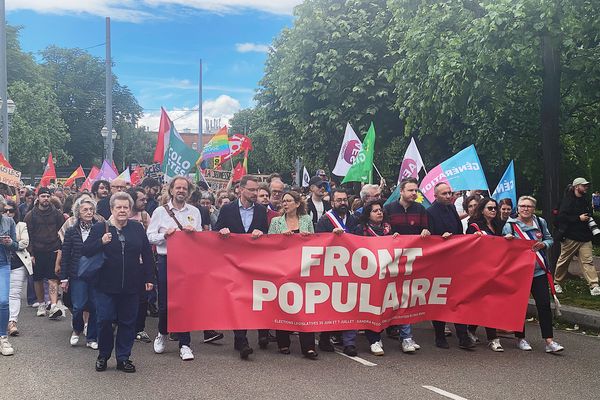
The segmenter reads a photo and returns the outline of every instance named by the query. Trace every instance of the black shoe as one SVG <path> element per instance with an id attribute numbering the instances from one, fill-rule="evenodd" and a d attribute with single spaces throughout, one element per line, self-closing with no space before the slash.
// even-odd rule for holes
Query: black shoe
<path id="1" fill-rule="evenodd" d="M 217 332 L 213 330 L 207 330 L 209 331 L 204 331 L 204 343 L 208 343 L 220 340 L 224 338 L 224 337 L 223 333 Z"/>
<path id="2" fill-rule="evenodd" d="M 341 336 L 342 335 L 333 334 L 335 335 L 331 335 L 331 341 L 333 345 L 339 345 L 343 344 L 343 340 Z"/>
<path id="3" fill-rule="evenodd" d="M 171 341 L 179 341 L 179 337 L 178 333 L 169 333 L 169 337 L 168 340 Z"/>
<path id="4" fill-rule="evenodd" d="M 327 352 L 334 352 L 335 350 L 334 346 L 328 341 L 326 341 L 320 340 L 318 346 L 320 350 Z"/>
<path id="5" fill-rule="evenodd" d="M 249 355 L 250 355 L 253 353 L 253 349 L 247 345 L 246 345 L 240 349 L 240 358 L 245 360 L 248 359 Z"/>
<path id="6" fill-rule="evenodd" d="M 96 361 L 95 368 L 96 371 L 101 372 L 106 370 L 107 368 L 107 361 L 105 358 L 99 357 L 98 357 Z"/>
<path id="7" fill-rule="evenodd" d="M 471 349 L 475 347 L 476 347 L 476 343 L 471 340 L 468 336 L 459 339 L 459 348 L 464 349 Z"/>
<path id="8" fill-rule="evenodd" d="M 117 370 L 120 370 L 127 373 L 132 373 L 136 372 L 136 369 L 133 363 L 129 360 L 124 360 L 126 361 L 118 361 L 117 364 Z"/>
<path id="9" fill-rule="evenodd" d="M 343 352 L 345 354 L 351 357 L 353 357 L 357 356 L 357 350 L 355 346 L 351 345 L 349 346 L 345 346 Z"/>
<path id="10" fill-rule="evenodd" d="M 156 318 L 158 317 L 158 310 L 155 304 L 151 303 L 149 303 L 148 306 L 147 315 L 151 317 Z"/>
<path id="11" fill-rule="evenodd" d="M 259 347 L 261 349 L 267 349 L 269 342 L 269 338 L 267 337 L 260 337 L 258 341 Z"/>
<path id="12" fill-rule="evenodd" d="M 318 353 L 314 350 L 309 350 L 303 355 L 307 358 L 312 359 L 316 359 L 318 357 Z"/>
<path id="13" fill-rule="evenodd" d="M 450 347 L 445 337 L 441 337 L 443 338 L 436 338 L 435 343 L 436 347 L 444 349 L 449 349 Z"/>

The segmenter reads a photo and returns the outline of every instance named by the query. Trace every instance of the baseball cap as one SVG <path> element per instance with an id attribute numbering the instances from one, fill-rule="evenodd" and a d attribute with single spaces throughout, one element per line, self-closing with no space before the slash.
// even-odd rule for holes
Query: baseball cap
<path id="1" fill-rule="evenodd" d="M 589 183 L 585 178 L 579 177 L 573 180 L 572 186 L 583 185 L 588 185 Z"/>
<path id="2" fill-rule="evenodd" d="M 326 176 L 325 170 L 321 169 L 320 169 L 316 171 L 316 176 Z"/>
<path id="3" fill-rule="evenodd" d="M 316 185 L 316 186 L 320 186 L 324 183 L 322 179 L 318 176 L 313 176 L 309 181 L 309 186 Z"/>
<path id="4" fill-rule="evenodd" d="M 51 192 L 49 188 L 47 187 L 40 187 L 38 190 L 38 196 L 42 195 L 43 194 L 51 194 Z"/>

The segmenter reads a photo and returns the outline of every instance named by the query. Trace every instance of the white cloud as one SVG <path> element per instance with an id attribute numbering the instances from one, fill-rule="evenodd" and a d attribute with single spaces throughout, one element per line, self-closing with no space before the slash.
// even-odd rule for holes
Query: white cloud
<path id="1" fill-rule="evenodd" d="M 236 50 L 241 53 L 253 52 L 268 53 L 270 49 L 270 45 L 251 43 L 238 43 L 234 46 L 236 46 Z"/>
<path id="2" fill-rule="evenodd" d="M 221 118 L 221 125 L 227 124 L 234 114 L 242 108 L 238 100 L 226 95 L 221 95 L 215 99 L 207 100 L 203 102 L 203 119 Z M 189 129 L 194 132 L 198 132 L 198 106 L 191 108 L 176 108 L 166 110 L 178 130 L 182 131 L 185 129 Z M 152 131 L 158 130 L 160 119 L 160 111 L 156 111 L 149 113 L 145 113 L 138 123 L 139 126 L 147 126 Z"/>
<path id="3" fill-rule="evenodd" d="M 159 16 L 172 14 L 178 12 L 172 7 L 180 7 L 190 10 L 204 11 L 225 14 L 237 13 L 247 10 L 255 10 L 273 14 L 286 15 L 291 15 L 294 7 L 302 2 L 302 0 L 7 0 L 7 10 L 32 10 L 40 13 L 59 14 L 86 14 L 100 16 L 109 16 L 114 19 L 135 22 L 141 22 L 148 19 L 155 19 Z M 165 11 L 161 15 L 160 11 Z"/>

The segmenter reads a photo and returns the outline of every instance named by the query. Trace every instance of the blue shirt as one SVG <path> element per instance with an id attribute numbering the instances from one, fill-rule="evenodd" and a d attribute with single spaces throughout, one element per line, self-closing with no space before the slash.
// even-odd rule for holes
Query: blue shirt
<path id="1" fill-rule="evenodd" d="M 239 210 L 243 226 L 245 231 L 248 232 L 252 222 L 254 211 L 254 206 L 256 205 L 252 204 L 249 208 L 244 208 L 242 204 L 241 200 L 239 200 Z"/>

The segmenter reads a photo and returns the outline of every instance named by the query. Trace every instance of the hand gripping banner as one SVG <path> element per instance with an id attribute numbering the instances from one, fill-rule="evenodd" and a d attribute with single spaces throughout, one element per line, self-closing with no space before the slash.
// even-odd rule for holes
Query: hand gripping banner
<path id="1" fill-rule="evenodd" d="M 248 235 L 234 235 L 224 239 L 214 232 L 190 233 L 178 232 L 168 239 L 168 331 L 173 332 L 217 329 L 224 330 L 265 328 L 307 332 L 358 329 L 383 330 L 386 326 L 433 320 L 471 324 L 508 330 L 522 330 L 533 274 L 535 255 L 531 249 L 533 242 L 526 240 L 506 240 L 501 237 L 466 235 L 458 235 L 445 240 L 440 237 L 399 236 L 367 237 L 344 234 L 337 236 L 331 233 L 302 236 L 266 235 L 254 240 Z"/>

